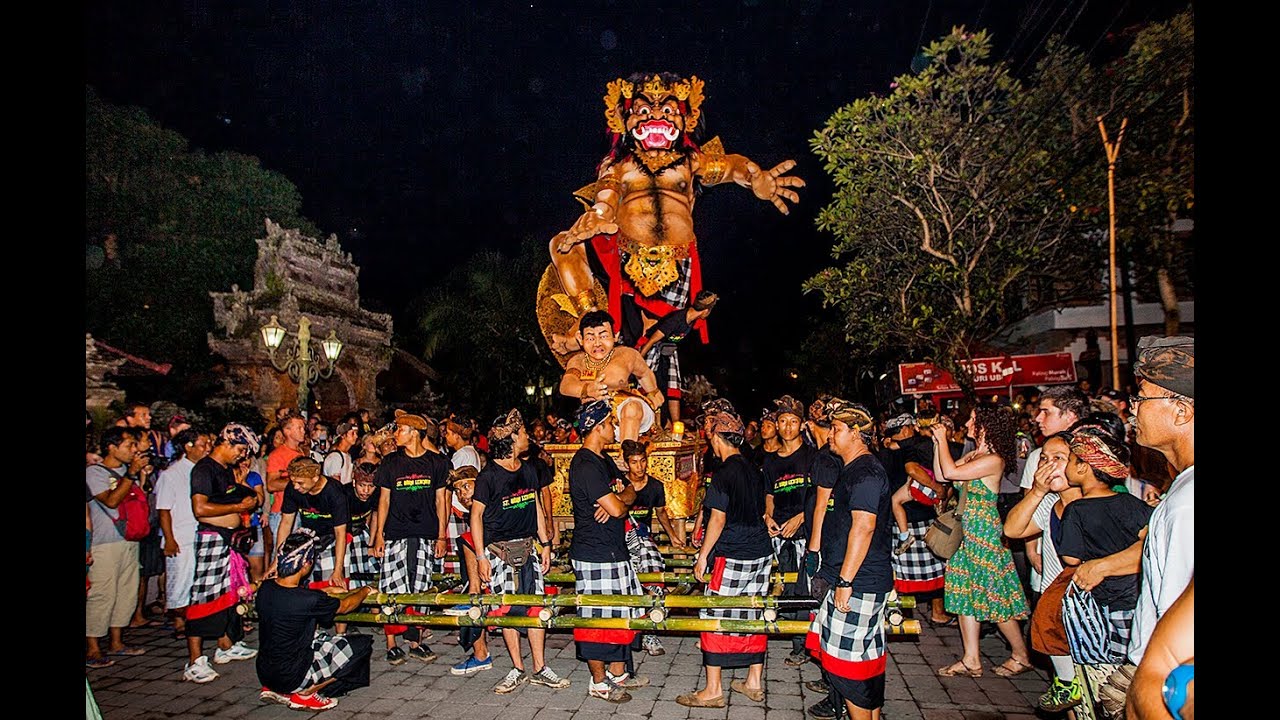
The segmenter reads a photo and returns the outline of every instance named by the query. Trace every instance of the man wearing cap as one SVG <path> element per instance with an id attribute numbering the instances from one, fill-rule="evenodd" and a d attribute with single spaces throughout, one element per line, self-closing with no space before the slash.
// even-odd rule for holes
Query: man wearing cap
<path id="1" fill-rule="evenodd" d="M 805 509 L 809 502 L 812 486 L 810 474 L 815 449 L 802 441 L 801 430 L 806 414 L 806 408 L 800 401 L 788 394 L 774 401 L 777 411 L 775 421 L 781 446 L 776 452 L 767 454 L 762 464 L 762 471 L 766 482 L 765 521 L 772 542 L 773 556 L 780 573 L 799 572 L 808 546 L 808 532 Z M 792 650 L 786 661 L 787 665 L 798 666 L 807 662 L 803 636 L 796 635 L 791 638 Z M 782 594 L 795 597 L 808 591 L 806 583 L 798 577 L 797 582 L 783 587 Z M 790 619 L 802 619 L 795 613 L 805 611 L 789 611 L 783 614 Z"/>
<path id="2" fill-rule="evenodd" d="M 255 664 L 260 685 L 259 700 L 287 705 L 294 709 L 318 711 L 336 707 L 338 698 L 355 689 L 368 686 L 372 639 L 369 635 L 330 634 L 318 627 L 333 624 L 334 616 L 356 610 L 374 588 L 370 584 L 350 592 L 334 587 L 323 593 L 306 587 L 307 578 L 312 576 L 319 545 L 319 537 L 304 526 L 289 536 L 281 544 L 277 557 L 275 577 L 264 581 L 255 598 L 260 627 L 261 651 Z"/>
<path id="3" fill-rule="evenodd" d="M 301 517 L 300 525 L 316 534 L 318 538 L 311 586 L 320 589 L 327 585 L 346 588 L 347 582 L 345 574 L 347 547 L 347 529 L 350 513 L 346 494 L 340 484 L 331 480 L 322 473 L 320 464 L 305 455 L 292 460 L 287 468 L 291 484 L 285 489 L 282 507 L 282 519 L 275 551 L 278 555 L 280 545 L 293 531 L 295 514 Z"/>
<path id="4" fill-rule="evenodd" d="M 654 373 L 635 349 L 616 343 L 611 317 L 605 310 L 585 313 L 579 323 L 578 339 L 583 350 L 568 360 L 559 388 L 561 394 L 584 401 L 608 400 L 615 409 L 619 440 L 635 440 L 652 427 L 663 397 Z M 636 377 L 640 390 L 631 389 L 632 376 Z"/>
<path id="5" fill-rule="evenodd" d="M 827 402 L 827 413 L 832 422 L 831 447 L 844 463 L 824 518 L 822 538 L 822 564 L 817 574 L 830 585 L 806 637 L 806 645 L 820 661 L 829 683 L 841 697 L 852 720 L 871 720 L 879 717 L 884 698 L 886 651 L 884 624 L 888 592 L 893 589 L 890 490 L 887 473 L 871 451 L 870 433 L 875 424 L 865 407 L 835 397 Z"/>
<path id="6" fill-rule="evenodd" d="M 323 467 L 322 471 L 325 476 L 344 486 L 352 484 L 355 463 L 352 456 L 352 450 L 356 445 L 359 439 L 359 429 L 355 422 L 349 421 L 343 421 L 337 426 L 335 441 L 333 447 L 323 458 Z"/>
<path id="7" fill-rule="evenodd" d="M 379 526 L 375 531 L 371 554 L 381 559 L 380 590 L 385 593 L 425 592 L 430 585 L 433 558 L 447 555 L 446 516 L 451 501 L 448 486 L 449 462 L 444 456 L 429 449 L 427 434 L 435 424 L 423 416 L 396 409 L 394 438 L 398 449 L 383 459 L 377 468 L 375 481 L 380 489 L 378 510 Z M 408 655 L 427 663 L 438 657 L 425 643 L 420 643 L 423 634 L 415 628 L 402 630 L 410 645 L 409 653 L 397 646 L 395 638 L 399 627 L 385 626 L 388 663 L 401 665 Z"/>
<path id="8" fill-rule="evenodd" d="M 183 679 L 200 684 L 210 682 L 218 677 L 202 650 L 203 637 L 218 638 L 213 663 L 221 665 L 232 661 L 252 659 L 258 652 L 243 643 L 243 622 L 234 607 L 240 598 L 232 588 L 233 562 L 230 535 L 242 525 L 242 513 L 251 512 L 258 507 L 258 495 L 245 486 L 236 483 L 232 469 L 243 457 L 258 450 L 258 437 L 244 425 L 232 423 L 223 428 L 213 449 L 192 467 L 190 495 L 193 514 L 198 522 L 195 544 L 195 567 L 186 627 L 189 661 L 184 668 Z"/>
<path id="9" fill-rule="evenodd" d="M 477 476 L 470 518 L 470 528 L 477 554 L 477 574 L 493 594 L 544 594 L 543 576 L 550 565 L 550 538 L 545 516 L 540 507 L 539 479 L 535 468 L 519 459 L 519 455 L 527 449 L 528 439 L 520 413 L 514 409 L 494 421 L 488 433 L 491 460 Z M 527 631 L 533 666 L 533 673 L 525 673 L 520 644 L 520 629 L 502 628 L 502 634 L 514 667 L 494 688 L 494 693 L 507 694 L 528 682 L 556 689 L 567 687 L 570 683 L 552 670 L 545 662 L 545 629 L 531 627 Z M 542 610 L 539 606 L 520 609 L 530 616 L 535 616 Z M 502 607 L 490 614 L 509 615 L 511 607 Z"/>
<path id="10" fill-rule="evenodd" d="M 575 593 L 592 595 L 643 594 L 643 590 L 631 565 L 625 538 L 625 519 L 637 493 L 628 482 L 617 494 L 612 490 L 613 482 L 622 476 L 616 465 L 604 457 L 605 447 L 614 440 L 614 413 L 609 401 L 594 400 L 581 405 L 576 416 L 578 429 L 583 437 L 583 445 L 572 458 L 568 476 L 568 488 L 573 507 L 574 531 L 569 553 L 575 571 Z M 630 646 L 637 632 L 630 630 L 574 628 L 578 659 L 587 661 L 590 672 L 589 696 L 613 703 L 627 702 L 631 697 L 626 689 L 648 685 L 647 678 L 632 676 L 627 669 L 631 661 Z M 640 608 L 580 606 L 577 613 L 584 618 L 634 618 L 643 614 Z"/>
<path id="11" fill-rule="evenodd" d="M 647 332 L 638 348 L 648 366 L 662 382 L 667 404 L 669 418 L 672 423 L 680 420 L 681 386 L 681 374 L 676 345 L 692 331 L 695 325 L 707 318 L 719 299 L 715 293 L 705 289 L 698 292 L 691 305 L 671 312 L 659 319 Z"/>
<path id="12" fill-rule="evenodd" d="M 1148 336 L 1140 340 L 1138 358 L 1133 370 L 1138 382 L 1138 394 L 1129 400 L 1134 412 L 1137 443 L 1160 451 L 1178 473 L 1166 495 L 1151 516 L 1143 539 L 1122 552 L 1080 564 L 1073 581 L 1083 589 L 1090 590 L 1106 578 L 1141 572 L 1142 578 L 1128 649 L 1129 664 L 1121 666 L 1100 690 L 1100 698 L 1110 712 L 1120 708 L 1137 664 L 1141 662 L 1156 623 L 1191 582 L 1194 570 L 1194 338 L 1178 336 L 1166 337 Z"/>

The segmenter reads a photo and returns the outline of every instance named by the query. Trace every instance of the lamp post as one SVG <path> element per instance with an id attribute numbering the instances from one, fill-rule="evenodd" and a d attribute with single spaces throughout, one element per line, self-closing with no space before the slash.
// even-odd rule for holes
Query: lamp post
<path id="1" fill-rule="evenodd" d="M 332 375 L 344 344 L 336 337 L 336 331 L 331 330 L 328 336 L 320 342 L 323 354 L 315 355 L 311 347 L 310 319 L 300 316 L 297 333 L 292 333 L 280 324 L 276 315 L 272 315 L 270 322 L 261 328 L 262 337 L 272 363 L 277 371 L 287 373 L 291 379 L 297 383 L 297 402 L 299 411 L 306 415 L 307 409 L 307 399 L 310 386 L 320 379 L 329 379 Z M 286 346 L 286 338 L 292 339 Z"/>

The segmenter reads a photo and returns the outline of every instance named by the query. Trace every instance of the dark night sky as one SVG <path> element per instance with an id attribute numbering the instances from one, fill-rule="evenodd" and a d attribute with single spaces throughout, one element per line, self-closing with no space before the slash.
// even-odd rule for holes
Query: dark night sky
<path id="1" fill-rule="evenodd" d="M 707 138 L 720 134 L 728 151 L 745 154 L 766 167 L 792 157 L 809 185 L 789 218 L 734 185 L 710 188 L 694 209 L 706 284 L 726 297 L 713 320 L 711 358 L 726 352 L 750 356 L 756 366 L 778 368 L 795 324 L 780 322 L 789 313 L 808 313 L 817 303 L 800 295 L 799 284 L 827 262 L 831 240 L 814 229 L 815 214 L 829 200 L 830 186 L 807 141 L 837 107 L 872 92 L 886 92 L 894 76 L 906 72 L 919 47 L 959 24 L 992 30 L 997 54 L 1021 68 L 1050 32 L 1067 31 L 1078 46 L 1107 48 L 1106 34 L 1145 20 L 1164 20 L 1184 5 L 1166 0 L 1095 1 L 1071 0 L 910 0 L 546 3 L 386 1 L 225 3 L 185 0 L 161 3 L 89 2 L 86 12 L 86 79 L 108 102 L 142 106 L 160 123 L 186 135 L 199 148 L 250 153 L 297 185 L 304 199 L 303 211 L 327 234 L 334 231 L 362 268 L 361 291 L 367 306 L 399 313 L 426 283 L 481 248 L 513 250 L 524 235 L 544 240 L 573 222 L 579 207 L 569 193 L 587 182 L 606 147 L 601 98 L 606 81 L 638 71 L 666 70 L 706 80 L 703 121 Z M 762 335 L 751 318 L 762 311 L 771 334 Z"/>

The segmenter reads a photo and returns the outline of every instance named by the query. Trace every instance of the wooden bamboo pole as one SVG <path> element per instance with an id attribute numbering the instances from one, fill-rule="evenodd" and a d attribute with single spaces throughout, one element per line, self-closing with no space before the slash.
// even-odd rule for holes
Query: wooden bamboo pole
<path id="1" fill-rule="evenodd" d="M 444 627 L 478 627 L 567 629 L 578 628 L 684 632 L 731 632 L 757 634 L 786 635 L 806 634 L 811 623 L 805 621 L 781 620 L 777 621 L 686 618 L 666 618 L 658 622 L 647 618 L 582 618 L 568 614 L 546 618 L 522 616 L 479 617 L 438 615 L 418 615 L 370 613 L 351 613 L 335 617 L 336 621 L 351 623 L 417 625 Z M 905 620 L 899 625 L 884 624 L 887 635 L 920 635 L 920 623 L 916 620 Z"/>
<path id="2" fill-rule="evenodd" d="M 677 608 L 705 608 L 792 609 L 817 608 L 819 601 L 808 597 L 792 598 L 747 595 L 735 596 L 704 596 L 675 595 L 669 596 L 638 595 L 561 594 L 551 595 L 525 594 L 487 594 L 473 595 L 457 593 L 402 593 L 396 594 L 372 593 L 365 599 L 365 604 L 380 605 L 414 605 L 443 606 L 474 605 L 494 606 L 567 607 L 591 606 L 600 607 Z"/>

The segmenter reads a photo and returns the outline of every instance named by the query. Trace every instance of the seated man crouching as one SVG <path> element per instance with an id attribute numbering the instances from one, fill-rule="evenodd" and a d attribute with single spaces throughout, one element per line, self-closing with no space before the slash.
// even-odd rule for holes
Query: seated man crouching
<path id="1" fill-rule="evenodd" d="M 636 440 L 651 428 L 655 420 L 655 412 L 664 400 L 654 373 L 634 348 L 617 345 L 611 316 L 605 310 L 585 313 L 580 321 L 577 338 L 583 350 L 568 360 L 559 388 L 561 394 L 581 400 L 584 404 L 597 400 L 611 401 L 617 422 L 616 440 Z M 633 389 L 631 383 L 633 375 L 637 380 L 640 390 Z"/>
<path id="2" fill-rule="evenodd" d="M 260 624 L 260 645 L 255 668 L 262 686 L 259 697 L 262 701 L 284 704 L 294 709 L 318 711 L 330 709 L 337 705 L 336 697 L 369 685 L 372 635 L 333 635 L 317 629 L 317 625 L 332 626 L 335 615 L 354 611 L 374 588 L 370 585 L 348 592 L 339 587 L 329 587 L 324 592 L 307 588 L 304 581 L 312 572 L 317 552 L 317 534 L 309 529 L 300 528 L 287 537 L 279 548 L 276 562 L 277 576 L 263 582 L 256 595 L 256 606 Z"/>

